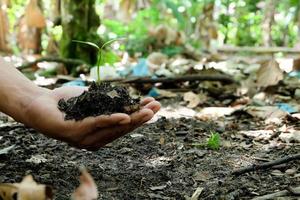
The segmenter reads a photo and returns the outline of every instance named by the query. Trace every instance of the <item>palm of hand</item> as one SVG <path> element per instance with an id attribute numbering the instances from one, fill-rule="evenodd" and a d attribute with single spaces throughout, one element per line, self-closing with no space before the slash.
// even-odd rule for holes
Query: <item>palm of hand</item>
<path id="1" fill-rule="evenodd" d="M 151 119 L 156 112 L 160 109 L 160 104 L 152 98 L 146 98 L 141 103 L 143 108 L 139 111 L 130 115 L 122 113 L 113 114 L 109 116 L 88 117 L 80 121 L 69 120 L 67 121 L 64 120 L 64 114 L 57 107 L 58 100 L 62 98 L 67 99 L 81 94 L 85 88 L 81 87 L 63 87 L 50 91 L 49 91 L 33 100 L 26 108 L 26 117 L 25 124 L 30 126 L 50 137 L 64 141 L 74 146 L 91 150 L 95 150 L 131 131 Z"/>

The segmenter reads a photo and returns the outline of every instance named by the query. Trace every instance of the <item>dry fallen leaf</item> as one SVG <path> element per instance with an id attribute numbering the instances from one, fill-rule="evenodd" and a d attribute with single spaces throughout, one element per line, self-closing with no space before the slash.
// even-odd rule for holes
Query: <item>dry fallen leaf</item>
<path id="1" fill-rule="evenodd" d="M 285 172 L 285 174 L 287 174 L 289 176 L 293 176 L 297 173 L 297 169 L 295 168 L 289 168 L 291 169 L 287 169 Z"/>
<path id="2" fill-rule="evenodd" d="M 271 173 L 271 175 L 276 176 L 284 176 L 284 172 L 283 174 L 280 170 L 273 170 Z"/>
<path id="3" fill-rule="evenodd" d="M 48 186 L 42 184 L 38 184 L 34 181 L 32 176 L 31 175 L 27 175 L 29 176 L 24 177 L 21 183 L 17 184 L 13 184 L 18 188 L 18 200 L 51 200 L 53 196 L 52 193 L 52 189 Z"/>
<path id="4" fill-rule="evenodd" d="M 82 175 L 81 173 L 80 180 L 81 184 L 80 185 L 75 191 L 72 195 L 72 199 L 75 200 L 96 200 L 98 197 L 98 192 L 97 187 L 93 179 L 86 169 L 82 170 Z"/>
<path id="5" fill-rule="evenodd" d="M 247 131 L 240 131 L 239 133 L 248 137 L 253 138 L 257 141 L 263 141 L 261 140 L 267 141 L 273 136 L 274 132 L 275 131 L 269 130 L 249 130 Z"/>
<path id="6" fill-rule="evenodd" d="M 38 155 L 32 155 L 31 158 L 27 159 L 26 158 L 26 162 L 37 164 L 43 163 L 47 162 L 47 159 L 45 157 L 47 156 L 44 154 L 40 154 L 42 155 L 36 154 Z"/>
<path id="7" fill-rule="evenodd" d="M 165 137 L 162 135 L 161 134 L 159 141 L 160 145 L 164 145 L 165 143 Z"/>
<path id="8" fill-rule="evenodd" d="M 236 111 L 241 109 L 244 107 L 242 106 L 237 106 L 235 107 L 206 107 L 201 110 L 201 111 L 196 114 L 196 118 L 200 120 L 206 121 L 209 120 L 213 120 L 218 118 L 223 117 L 230 115 Z"/>
<path id="9" fill-rule="evenodd" d="M 52 193 L 52 189 L 48 186 L 41 184 L 37 184 L 33 179 L 31 175 L 25 176 L 21 183 L 8 184 L 4 183 L 5 184 L 0 184 L 0 199 L 7 200 L 51 200 L 53 196 Z"/>
<path id="10" fill-rule="evenodd" d="M 279 65 L 276 60 L 273 59 L 269 61 L 263 63 L 257 72 L 257 86 L 260 87 L 266 87 L 274 85 L 277 85 L 278 82 L 282 80 L 284 75 L 282 70 L 280 69 Z"/>
<path id="11" fill-rule="evenodd" d="M 189 108 L 193 108 L 197 107 L 200 103 L 201 102 L 200 97 L 200 96 L 192 92 L 186 92 L 184 95 L 184 101 L 188 102 L 188 103 L 187 107 Z"/>
<path id="12" fill-rule="evenodd" d="M 204 189 L 203 187 L 198 187 L 194 193 L 193 194 L 190 200 L 198 200 L 199 198 L 199 197 Z"/>
<path id="13" fill-rule="evenodd" d="M 293 142 L 298 143 L 300 142 L 300 131 L 292 130 L 288 131 L 290 132 L 281 133 L 279 136 L 280 139 L 284 142 L 289 143 Z"/>
<path id="14" fill-rule="evenodd" d="M 278 124 L 280 124 L 283 118 L 284 119 L 288 114 L 288 113 L 282 110 L 277 107 L 273 106 L 263 106 L 259 107 L 253 106 L 248 106 L 245 110 L 247 113 L 254 117 L 258 117 L 259 118 L 264 119 L 267 124 L 273 123 Z"/>
<path id="15" fill-rule="evenodd" d="M 166 188 L 168 186 L 166 185 L 160 185 L 162 186 L 158 186 L 150 187 L 150 190 L 154 191 L 158 190 L 162 190 Z"/>
<path id="16" fill-rule="evenodd" d="M 0 199 L 3 200 L 16 200 L 17 198 L 17 196 L 18 188 L 12 184 L 0 184 Z"/>

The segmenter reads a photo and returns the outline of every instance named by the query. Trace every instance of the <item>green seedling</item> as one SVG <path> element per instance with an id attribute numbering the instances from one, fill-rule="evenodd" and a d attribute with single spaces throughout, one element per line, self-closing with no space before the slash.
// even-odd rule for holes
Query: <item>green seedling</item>
<path id="1" fill-rule="evenodd" d="M 211 132 L 211 136 L 210 137 L 207 141 L 207 147 L 213 150 L 218 150 L 220 147 L 220 137 L 219 133 L 213 132 Z"/>
<path id="2" fill-rule="evenodd" d="M 74 42 L 83 44 L 88 45 L 97 49 L 98 53 L 97 58 L 97 65 L 96 63 L 97 71 L 97 82 L 99 83 L 101 81 L 100 74 L 100 70 L 102 59 L 102 57 L 103 49 L 107 46 L 113 43 L 113 42 L 125 39 L 126 38 L 115 38 L 117 39 L 113 39 L 106 42 L 100 47 L 96 44 L 92 42 L 83 41 L 77 40 L 71 40 Z"/>
<path id="3" fill-rule="evenodd" d="M 215 132 L 211 132 L 211 134 L 209 138 L 208 138 L 206 143 L 193 143 L 192 146 L 200 148 L 204 148 L 206 147 L 213 150 L 218 150 L 220 148 L 221 144 L 220 140 L 220 136 L 219 134 Z"/>

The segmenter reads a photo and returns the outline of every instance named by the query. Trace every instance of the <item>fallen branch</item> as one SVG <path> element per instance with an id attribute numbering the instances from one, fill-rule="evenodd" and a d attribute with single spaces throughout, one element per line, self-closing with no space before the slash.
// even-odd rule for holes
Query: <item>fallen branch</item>
<path id="1" fill-rule="evenodd" d="M 195 81 L 219 81 L 221 82 L 230 84 L 235 82 L 232 78 L 226 75 L 204 75 L 198 74 L 200 75 L 186 75 L 175 77 L 152 78 L 148 77 L 138 77 L 134 78 L 118 79 L 108 79 L 103 81 L 108 82 L 113 82 L 132 83 L 172 83 L 176 82 Z"/>
<path id="2" fill-rule="evenodd" d="M 265 169 L 272 167 L 276 165 L 278 165 L 292 161 L 300 159 L 300 153 L 292 155 L 291 155 L 272 161 L 261 164 L 254 164 L 250 166 L 236 170 L 231 173 L 234 175 L 239 175 L 250 172 L 258 170 Z"/>
<path id="3" fill-rule="evenodd" d="M 34 61 L 25 63 L 18 67 L 16 67 L 20 70 L 22 70 L 30 67 L 37 64 L 37 63 L 44 62 L 53 62 L 62 63 L 68 65 L 81 65 L 86 64 L 85 62 L 79 59 L 62 58 L 48 57 L 41 57 L 43 58 L 39 58 Z"/>
<path id="4" fill-rule="evenodd" d="M 247 46 L 243 47 L 239 47 L 223 46 L 224 47 L 220 47 L 217 49 L 219 52 L 226 53 L 231 53 L 242 52 L 246 52 L 260 54 L 272 54 L 281 52 L 284 53 L 291 53 L 298 54 L 300 53 L 300 49 L 295 48 L 281 47 L 262 47 L 264 46 L 256 47 L 251 47 Z"/>
<path id="5" fill-rule="evenodd" d="M 274 199 L 278 197 L 282 197 L 284 196 L 291 195 L 298 196 L 298 195 L 294 193 L 296 191 L 298 194 L 300 191 L 300 186 L 298 187 L 292 188 L 285 190 L 270 194 L 265 195 L 251 199 L 254 200 L 263 200 Z M 289 191 L 292 190 L 293 192 Z"/>

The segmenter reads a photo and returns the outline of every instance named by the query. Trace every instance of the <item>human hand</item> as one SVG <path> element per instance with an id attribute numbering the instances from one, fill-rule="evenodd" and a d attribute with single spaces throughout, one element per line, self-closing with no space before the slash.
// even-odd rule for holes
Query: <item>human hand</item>
<path id="1" fill-rule="evenodd" d="M 63 87 L 52 90 L 46 90 L 39 96 L 34 98 L 25 108 L 24 116 L 22 122 L 31 127 L 50 137 L 64 141 L 76 147 L 91 150 L 95 150 L 132 131 L 146 122 L 151 119 L 160 108 L 160 103 L 149 97 L 141 101 L 141 110 L 130 115 L 119 113 L 104 116 L 90 117 L 84 119 L 80 121 L 70 120 L 64 121 L 64 114 L 57 107 L 57 103 L 62 98 L 67 99 L 79 95 L 86 89 L 82 87 Z"/>

